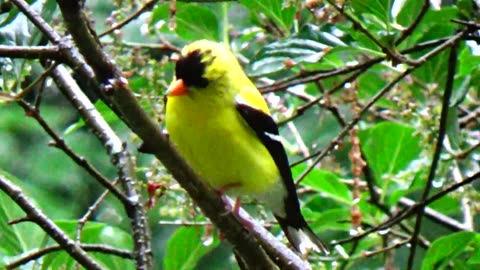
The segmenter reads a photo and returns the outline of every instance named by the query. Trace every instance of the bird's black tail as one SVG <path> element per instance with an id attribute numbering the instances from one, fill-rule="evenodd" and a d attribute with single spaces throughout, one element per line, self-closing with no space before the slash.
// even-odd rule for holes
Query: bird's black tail
<path id="1" fill-rule="evenodd" d="M 329 254 L 329 251 L 308 225 L 304 219 L 300 214 L 299 217 L 293 218 L 288 216 L 288 213 L 286 218 L 275 216 L 279 223 L 289 242 L 293 245 L 296 250 L 302 254 L 306 254 L 310 251 L 321 252 L 325 254 Z"/>

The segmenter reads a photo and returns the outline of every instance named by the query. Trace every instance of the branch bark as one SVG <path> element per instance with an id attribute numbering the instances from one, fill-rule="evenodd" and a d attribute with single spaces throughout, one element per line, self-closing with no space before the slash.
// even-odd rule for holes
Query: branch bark
<path id="1" fill-rule="evenodd" d="M 27 215 L 28 220 L 35 223 L 39 226 L 51 237 L 71 256 L 83 266 L 88 269 L 93 270 L 102 269 L 98 263 L 85 252 L 75 241 L 71 239 L 52 221 L 39 209 L 29 200 L 19 187 L 10 182 L 6 176 L 0 174 L 0 189 L 4 191 L 12 200 L 24 210 Z"/>

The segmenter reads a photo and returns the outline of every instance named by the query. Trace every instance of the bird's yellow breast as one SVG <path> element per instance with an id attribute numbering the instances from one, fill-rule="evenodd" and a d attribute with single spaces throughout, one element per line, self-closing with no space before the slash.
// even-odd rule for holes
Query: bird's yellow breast
<path id="1" fill-rule="evenodd" d="M 219 97 L 213 98 L 209 95 L 200 94 L 174 97 L 169 97 L 166 110 L 166 125 L 170 138 L 180 153 L 199 175 L 214 188 L 230 187 L 235 186 L 230 191 L 239 195 L 253 195 L 264 192 L 281 179 L 278 170 L 268 151 L 236 110 L 233 102 L 228 98 L 223 99 Z"/>

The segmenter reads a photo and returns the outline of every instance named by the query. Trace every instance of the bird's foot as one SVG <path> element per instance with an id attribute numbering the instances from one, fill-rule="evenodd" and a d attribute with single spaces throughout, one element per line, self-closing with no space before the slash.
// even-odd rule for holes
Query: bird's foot
<path id="1" fill-rule="evenodd" d="M 253 229 L 253 224 L 251 221 L 244 218 L 240 215 L 241 201 L 241 196 L 237 197 L 234 203 L 232 213 L 243 225 L 249 229 Z"/>

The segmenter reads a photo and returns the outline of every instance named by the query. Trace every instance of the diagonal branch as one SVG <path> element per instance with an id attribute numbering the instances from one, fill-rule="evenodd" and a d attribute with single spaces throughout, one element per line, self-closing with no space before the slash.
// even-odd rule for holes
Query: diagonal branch
<path id="1" fill-rule="evenodd" d="M 432 182 L 434 181 L 436 172 L 443 146 L 443 142 L 447 131 L 447 122 L 450 100 L 453 90 L 453 85 L 456 67 L 458 59 L 457 58 L 457 42 L 455 42 L 450 50 L 448 65 L 448 72 L 442 104 L 442 109 L 439 127 L 438 136 L 435 147 L 435 151 L 433 156 L 429 174 L 428 176 L 426 185 L 422 195 L 420 201 L 424 201 L 427 199 L 432 188 Z M 410 242 L 411 246 L 408 262 L 407 269 L 412 269 L 415 255 L 418 237 L 421 228 L 423 216 L 425 211 L 425 206 L 421 206 L 417 212 L 415 225 L 413 234 Z"/>
<path id="2" fill-rule="evenodd" d="M 94 38 L 80 9 L 76 2 L 61 0 L 57 0 L 68 28 L 80 51 L 95 73 L 97 79 L 105 86 L 105 90 L 96 88 L 97 92 L 107 104 L 122 117 L 130 128 L 144 141 L 144 148 L 157 157 L 172 174 L 212 221 L 222 232 L 225 237 L 243 257 L 248 263 L 263 269 L 269 269 L 273 268 L 272 262 L 249 231 L 244 228 L 232 213 L 225 213 L 224 203 L 213 190 L 205 184 L 178 154 L 161 131 L 160 127 L 146 114 L 137 102 L 134 95 L 128 86 L 126 81 L 110 59 L 103 52 L 101 48 Z M 286 259 L 288 265 L 278 265 L 283 269 L 305 269 L 309 268 L 304 262 L 290 251 L 285 248 L 279 251 Z"/>
<path id="3" fill-rule="evenodd" d="M 48 254 L 57 251 L 63 250 L 62 246 L 56 245 L 58 246 L 51 246 L 47 247 L 24 254 L 23 256 L 13 261 L 6 265 L 7 270 L 11 269 L 15 269 L 19 268 L 19 267 Z M 133 257 L 130 251 L 113 248 L 109 246 L 96 244 L 80 244 L 79 246 L 85 251 L 102 253 L 105 254 L 114 255 L 123 258 L 132 259 Z"/>
<path id="4" fill-rule="evenodd" d="M 415 19 L 409 27 L 401 33 L 400 37 L 395 41 L 395 45 L 397 46 L 411 34 L 415 29 L 424 17 L 430 7 L 430 0 L 423 0 L 423 5 L 421 9 L 419 14 L 415 17 Z"/>
<path id="5" fill-rule="evenodd" d="M 98 270 L 102 269 L 98 263 L 85 252 L 75 241 L 71 239 L 51 220 L 27 198 L 20 188 L 8 180 L 6 176 L 0 174 L 0 189 L 4 191 L 14 202 L 24 210 L 28 217 L 28 221 L 32 221 L 39 226 L 63 248 L 66 252 L 83 266 L 88 269 L 94 270 L 98 269 Z"/>
<path id="6" fill-rule="evenodd" d="M 140 200 L 140 195 L 136 189 L 135 183 L 136 181 L 133 170 L 133 164 L 124 144 L 111 128 L 94 106 L 78 86 L 65 68 L 62 66 L 55 69 L 52 73 L 52 77 L 61 91 L 78 111 L 88 126 L 93 129 L 94 133 L 103 144 L 110 156 L 112 164 L 116 167 L 118 176 L 124 189 L 127 200 L 123 202 L 124 207 L 131 222 L 134 244 L 134 257 L 137 263 L 138 269 L 151 269 L 153 264 L 152 257 L 152 253 L 149 236 L 148 225 L 146 218 L 145 211 Z"/>

